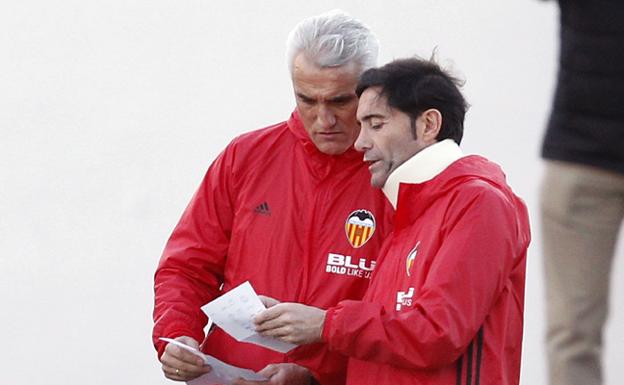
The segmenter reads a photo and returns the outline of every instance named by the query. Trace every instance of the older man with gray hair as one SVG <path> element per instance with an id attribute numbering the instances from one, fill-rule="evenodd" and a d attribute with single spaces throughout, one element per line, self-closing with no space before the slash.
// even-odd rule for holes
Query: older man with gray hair
<path id="1" fill-rule="evenodd" d="M 320 345 L 296 349 L 287 355 L 257 346 L 238 342 L 217 327 L 206 337 L 203 331 L 207 321 L 201 306 L 247 280 L 257 291 L 283 301 L 303 303 L 326 309 L 345 299 L 360 299 L 365 292 L 383 239 L 390 231 L 390 220 L 393 211 L 381 192 L 370 187 L 367 165 L 352 147 L 360 129 L 355 117 L 357 106 L 356 86 L 360 73 L 376 64 L 378 43 L 371 31 L 359 21 L 338 10 L 303 20 L 290 34 L 287 45 L 287 56 L 297 107 L 287 121 L 245 134 L 233 140 L 213 163 L 167 243 L 155 276 L 154 341 L 166 378 L 179 381 L 191 380 L 211 370 L 198 357 L 173 345 L 160 341 L 158 337 L 169 337 L 201 350 L 230 364 L 259 371 L 268 378 L 267 384 L 344 383 L 346 359 Z"/>

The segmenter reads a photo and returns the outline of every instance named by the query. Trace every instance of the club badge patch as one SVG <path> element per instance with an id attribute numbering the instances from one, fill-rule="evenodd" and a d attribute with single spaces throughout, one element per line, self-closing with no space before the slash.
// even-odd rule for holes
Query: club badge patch
<path id="1" fill-rule="evenodd" d="M 406 259 L 406 272 L 408 277 L 412 276 L 411 275 L 411 271 L 417 254 L 420 241 L 418 241 L 414 248 L 411 250 Z"/>
<path id="2" fill-rule="evenodd" d="M 345 229 L 347 238 L 352 247 L 359 248 L 363 246 L 372 236 L 375 231 L 376 223 L 374 216 L 369 210 L 360 209 L 352 212 L 348 217 L 345 223 Z"/>

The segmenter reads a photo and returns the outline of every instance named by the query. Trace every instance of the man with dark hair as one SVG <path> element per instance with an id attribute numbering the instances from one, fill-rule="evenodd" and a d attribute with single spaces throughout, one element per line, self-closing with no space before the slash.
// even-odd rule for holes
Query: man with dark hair
<path id="1" fill-rule="evenodd" d="M 362 75 L 355 92 L 359 98 L 365 90 L 372 87 L 381 87 L 387 97 L 389 106 L 402 111 L 410 117 L 412 128 L 415 121 L 426 108 L 436 108 L 444 117 L 441 126 L 438 140 L 445 139 L 452 139 L 459 145 L 463 135 L 463 124 L 467 106 L 466 102 L 456 86 L 460 81 L 445 73 L 435 62 L 405 59 L 407 60 L 397 60 L 379 68 L 369 70 Z"/>
<path id="2" fill-rule="evenodd" d="M 396 208 L 395 231 L 386 241 L 369 289 L 362 301 L 345 300 L 325 311 L 305 305 L 264 300 L 270 307 L 256 317 L 257 331 L 296 344 L 323 342 L 331 349 L 350 356 L 347 384 L 467 384 L 510 385 L 519 383 L 522 336 L 526 253 L 530 238 L 528 217 L 525 205 L 511 190 L 500 167 L 480 156 L 464 156 L 458 145 L 462 136 L 466 103 L 453 78 L 433 62 L 413 58 L 394 61 L 380 68 L 369 70 L 362 75 L 357 91 L 360 96 L 357 114 L 361 129 L 356 145 L 368 163 L 373 186 L 382 187 L 387 197 Z"/>

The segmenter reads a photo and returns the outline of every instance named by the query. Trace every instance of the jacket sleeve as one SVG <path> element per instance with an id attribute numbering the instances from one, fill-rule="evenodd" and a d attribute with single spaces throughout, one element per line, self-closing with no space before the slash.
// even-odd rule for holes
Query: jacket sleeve
<path id="1" fill-rule="evenodd" d="M 440 230 L 442 243 L 433 260 L 423 284 L 415 289 L 412 306 L 409 310 L 397 311 L 379 304 L 356 301 L 343 301 L 327 312 L 323 333 L 323 338 L 332 348 L 357 359 L 415 369 L 434 368 L 451 364 L 463 353 L 480 328 L 493 305 L 504 290 L 509 290 L 509 277 L 514 266 L 521 264 L 528 242 L 528 229 L 519 223 L 518 215 L 525 215 L 524 207 L 517 213 L 514 200 L 510 200 L 497 190 L 486 189 L 467 199 L 461 197 L 462 204 L 452 204 L 445 214 L 444 224 Z M 383 263 L 397 263 L 397 257 L 403 262 L 403 256 L 389 254 Z M 383 289 L 383 283 L 374 285 Z"/>
<path id="2" fill-rule="evenodd" d="M 158 340 L 159 336 L 173 338 L 184 335 L 190 336 L 201 343 L 204 337 L 203 329 L 207 322 L 207 318 L 200 307 L 217 296 L 223 280 L 223 271 L 231 233 L 233 213 L 232 187 L 231 182 L 233 151 L 230 145 L 213 163 L 208 170 L 202 182 L 179 221 L 167 243 L 155 274 L 155 295 L 153 341 L 160 358 L 166 344 Z"/>
<path id="3" fill-rule="evenodd" d="M 340 385 L 345 384 L 348 358 L 340 353 L 329 350 L 326 344 L 320 343 L 304 345 L 298 347 L 286 355 L 286 362 L 293 362 L 308 369 L 312 372 L 313 376 L 318 383 L 325 385 Z"/>

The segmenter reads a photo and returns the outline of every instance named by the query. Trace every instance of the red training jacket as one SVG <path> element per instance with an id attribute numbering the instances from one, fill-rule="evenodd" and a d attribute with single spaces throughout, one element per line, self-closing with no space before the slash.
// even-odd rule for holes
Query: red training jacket
<path id="1" fill-rule="evenodd" d="M 310 139 L 295 111 L 288 121 L 243 135 L 232 141 L 213 163 L 167 243 L 155 276 L 155 299 L 153 340 L 160 357 L 166 345 L 157 337 L 191 336 L 199 341 L 205 340 L 203 330 L 207 320 L 199 307 L 249 279 L 256 292 L 283 301 L 303 303 L 326 309 L 344 299 L 360 299 L 364 294 L 382 242 L 390 230 L 393 210 L 381 191 L 370 186 L 370 175 L 360 153 L 351 148 L 343 155 L 333 156 L 320 153 Z M 297 349 L 286 355 L 254 345 L 238 342 L 218 328 L 202 344 L 203 351 L 233 365 L 260 370 L 270 363 L 296 362 L 311 369 L 319 381 L 325 384 L 343 384 L 347 358 L 335 353 L 329 353 L 322 344 Z"/>
<path id="2" fill-rule="evenodd" d="M 528 215 L 524 204 L 506 184 L 504 175 L 498 166 L 479 156 L 466 156 L 457 160 L 432 179 L 418 184 L 400 184 L 394 232 L 385 245 L 369 289 L 363 301 L 343 301 L 328 311 L 322 337 L 331 348 L 351 356 L 348 369 L 347 384 L 491 385 L 511 385 L 519 382 L 523 319 L 526 253 L 530 238 Z"/>

